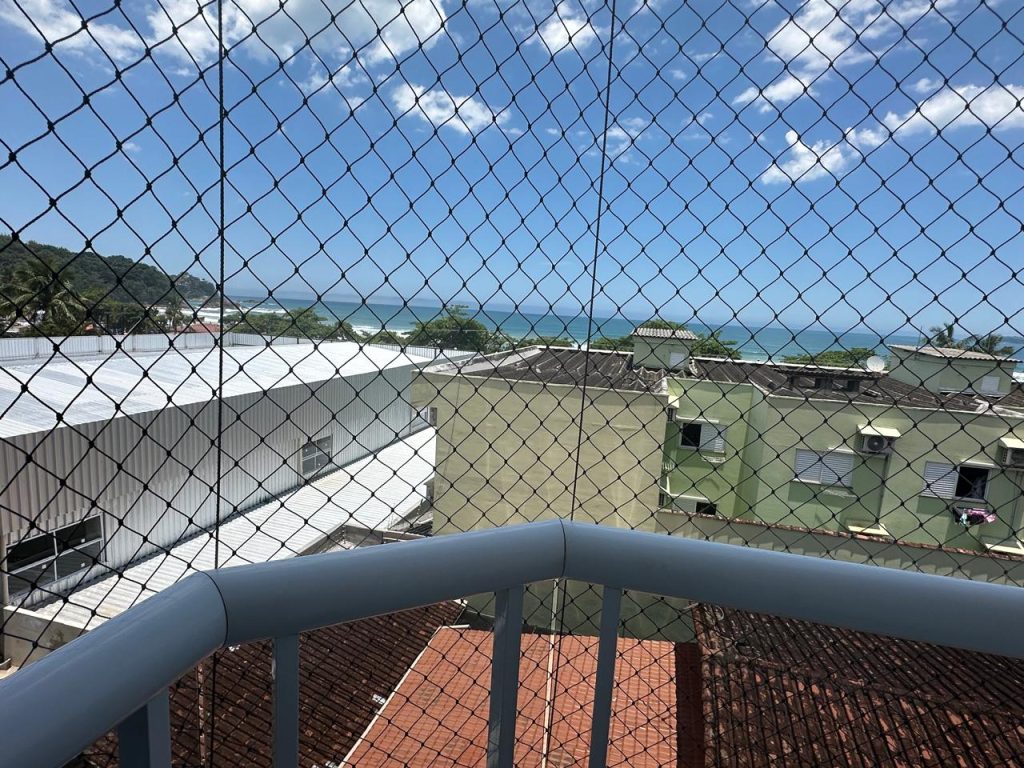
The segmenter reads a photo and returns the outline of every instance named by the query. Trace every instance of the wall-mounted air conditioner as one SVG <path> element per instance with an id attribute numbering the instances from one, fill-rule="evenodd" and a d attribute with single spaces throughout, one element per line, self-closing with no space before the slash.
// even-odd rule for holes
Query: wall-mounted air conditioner
<path id="1" fill-rule="evenodd" d="M 1024 470 L 1024 449 L 1020 448 L 1005 448 L 1002 453 L 1002 463 L 1004 467 L 1012 469 L 1020 469 Z"/>
<path id="2" fill-rule="evenodd" d="M 861 452 L 865 454 L 874 455 L 888 455 L 892 453 L 893 447 L 895 442 L 895 438 L 885 436 L 876 434 L 865 434 L 861 436 Z"/>

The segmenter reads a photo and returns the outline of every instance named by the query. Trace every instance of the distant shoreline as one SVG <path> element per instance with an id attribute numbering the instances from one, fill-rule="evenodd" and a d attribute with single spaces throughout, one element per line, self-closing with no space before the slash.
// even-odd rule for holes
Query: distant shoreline
<path id="1" fill-rule="evenodd" d="M 860 331 L 835 332 L 818 328 L 795 330 L 780 327 L 748 327 L 739 323 L 711 326 L 688 321 L 688 328 L 701 333 L 718 332 L 723 340 L 734 341 L 743 359 L 754 361 L 777 360 L 787 356 L 819 353 L 830 349 L 864 347 L 885 355 L 887 346 L 894 344 L 918 344 L 921 337 L 904 333 L 883 335 Z M 327 300 L 317 303 L 306 300 L 285 298 L 263 299 L 256 297 L 229 297 L 232 304 L 248 311 L 261 314 L 283 314 L 289 310 L 315 305 L 319 313 L 332 320 L 339 319 L 347 322 L 360 334 L 371 335 L 384 331 L 399 335 L 408 334 L 418 321 L 427 321 L 443 313 L 443 306 L 403 306 L 387 303 Z M 499 331 L 516 340 L 539 337 L 564 338 L 578 345 L 587 342 L 589 331 L 593 338 L 616 338 L 629 335 L 639 322 L 623 318 L 594 318 L 593 328 L 587 315 L 540 314 L 483 308 L 469 312 L 492 331 Z M 217 308 L 199 311 L 200 320 L 217 323 L 219 315 Z M 1024 356 L 1024 339 L 1007 337 L 1006 341 L 1018 348 L 1018 357 Z"/>

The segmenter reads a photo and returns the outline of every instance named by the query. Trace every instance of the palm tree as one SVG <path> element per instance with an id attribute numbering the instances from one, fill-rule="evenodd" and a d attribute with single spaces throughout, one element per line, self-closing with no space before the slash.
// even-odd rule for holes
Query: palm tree
<path id="1" fill-rule="evenodd" d="M 926 344 L 935 347 L 960 348 L 963 344 L 955 339 L 955 325 L 952 321 L 946 324 L 933 326 L 929 330 L 929 335 L 924 340 Z"/>
<path id="2" fill-rule="evenodd" d="M 55 330 L 68 331 L 78 327 L 85 308 L 79 296 L 62 282 L 54 268 L 47 262 L 41 260 L 19 266 L 14 275 L 13 283 L 5 296 L 0 299 L 0 312 L 14 315 L 34 324 L 41 313 L 43 323 Z"/>
<path id="3" fill-rule="evenodd" d="M 174 294 L 165 301 L 163 317 L 167 330 L 172 332 L 176 332 L 189 321 L 189 313 L 186 313 L 182 299 L 179 294 Z"/>
<path id="4" fill-rule="evenodd" d="M 973 351 L 985 353 L 995 356 L 1007 357 L 1013 354 L 1015 350 L 1013 346 L 1008 344 L 1004 344 L 1004 337 L 995 333 L 990 333 L 984 336 L 971 336 L 964 343 L 964 348 Z"/>

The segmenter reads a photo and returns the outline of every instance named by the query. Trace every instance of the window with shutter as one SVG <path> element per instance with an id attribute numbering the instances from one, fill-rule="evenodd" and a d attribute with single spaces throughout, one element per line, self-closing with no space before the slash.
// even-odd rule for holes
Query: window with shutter
<path id="1" fill-rule="evenodd" d="M 701 426 L 700 449 L 702 451 L 718 453 L 724 453 L 725 449 L 724 428 L 716 424 L 704 423 Z"/>
<path id="2" fill-rule="evenodd" d="M 796 449 L 796 454 L 794 466 L 795 477 L 800 480 L 814 482 L 820 482 L 821 472 L 822 465 L 816 452 L 805 449 Z"/>
<path id="3" fill-rule="evenodd" d="M 795 478 L 802 481 L 819 483 L 827 485 L 842 485 L 847 487 L 852 486 L 853 454 L 842 452 L 834 452 L 820 453 L 806 449 L 797 449 L 794 467 Z"/>
<path id="4" fill-rule="evenodd" d="M 842 485 L 847 487 L 852 486 L 853 454 L 833 452 L 825 454 L 821 457 L 822 466 L 821 475 L 821 483 Z"/>
<path id="5" fill-rule="evenodd" d="M 958 475 L 955 465 L 946 463 L 933 462 L 926 462 L 924 473 L 924 486 L 923 493 L 942 498 L 954 498 Z"/>

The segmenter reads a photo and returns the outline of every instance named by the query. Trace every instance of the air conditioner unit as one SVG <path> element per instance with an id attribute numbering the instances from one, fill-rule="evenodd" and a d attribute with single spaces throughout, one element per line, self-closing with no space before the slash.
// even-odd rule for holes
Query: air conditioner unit
<path id="1" fill-rule="evenodd" d="M 864 435 L 862 442 L 862 453 L 877 455 L 889 455 L 892 451 L 895 438 L 886 437 L 881 435 Z"/>
<path id="2" fill-rule="evenodd" d="M 1008 468 L 1024 469 L 1024 449 L 1018 448 L 1005 448 L 1003 458 L 1003 465 Z"/>
<path id="3" fill-rule="evenodd" d="M 675 407 L 667 407 L 666 409 L 667 419 L 669 422 L 673 422 L 676 418 L 677 410 Z"/>

